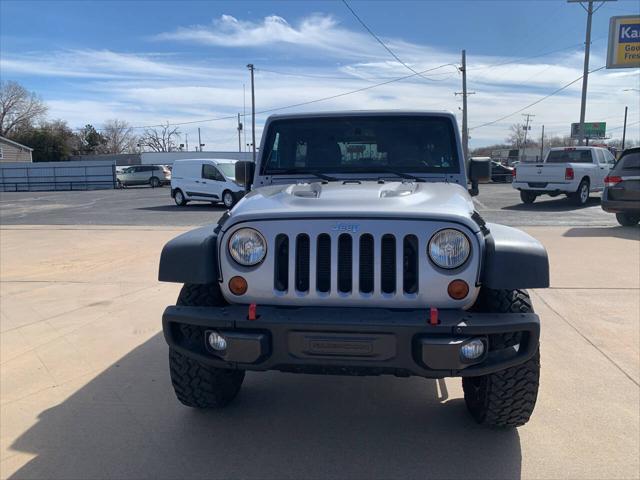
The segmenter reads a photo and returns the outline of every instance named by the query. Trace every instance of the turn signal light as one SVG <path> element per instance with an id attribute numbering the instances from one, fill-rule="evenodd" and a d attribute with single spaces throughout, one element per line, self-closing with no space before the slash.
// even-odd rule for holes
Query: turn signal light
<path id="1" fill-rule="evenodd" d="M 618 176 L 606 176 L 604 180 L 605 186 L 608 187 L 612 187 L 621 182 L 622 182 L 622 178 Z"/>
<path id="2" fill-rule="evenodd" d="M 567 167 L 565 170 L 565 180 L 573 180 L 574 178 L 574 169 L 570 167 Z"/>
<path id="3" fill-rule="evenodd" d="M 456 300 L 460 300 L 464 298 L 468 295 L 469 291 L 469 286 L 464 280 L 456 279 L 451 282 L 448 286 L 448 293 L 450 297 Z"/>
<path id="4" fill-rule="evenodd" d="M 248 286 L 246 279 L 240 276 L 233 276 L 229 281 L 229 289 L 233 294 L 238 296 L 243 295 L 247 292 Z"/>

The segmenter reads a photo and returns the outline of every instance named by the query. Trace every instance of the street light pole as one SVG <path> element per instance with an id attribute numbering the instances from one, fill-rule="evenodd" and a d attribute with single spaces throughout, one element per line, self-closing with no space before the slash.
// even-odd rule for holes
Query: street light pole
<path id="1" fill-rule="evenodd" d="M 625 106 L 624 120 L 623 129 L 622 143 L 621 147 L 623 151 L 625 147 L 626 132 L 627 122 L 627 118 L 628 108 L 629 107 Z"/>
<path id="2" fill-rule="evenodd" d="M 252 155 L 254 164 L 256 160 L 256 153 L 255 130 L 255 101 L 254 78 L 254 64 L 248 64 L 247 67 L 250 71 L 251 81 L 251 90 L 252 112 Z"/>
<path id="3" fill-rule="evenodd" d="M 583 0 L 567 0 L 568 3 L 579 3 L 587 12 L 587 20 L 585 40 L 585 47 L 584 64 L 582 82 L 582 87 L 581 104 L 579 130 L 579 145 L 583 145 L 585 140 L 584 128 L 586 109 L 587 90 L 588 82 L 591 36 L 592 17 L 594 12 L 593 5 L 593 0 L 588 0 L 586 9 L 583 4 L 582 6 Z M 598 10 L 606 1 L 617 1 L 615 0 L 600 0 L 602 3 L 598 6 Z"/>

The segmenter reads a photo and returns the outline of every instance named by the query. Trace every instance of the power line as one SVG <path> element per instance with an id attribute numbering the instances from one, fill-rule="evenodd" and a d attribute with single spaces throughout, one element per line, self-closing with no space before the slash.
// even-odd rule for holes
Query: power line
<path id="1" fill-rule="evenodd" d="M 396 77 L 373 77 L 367 78 L 354 74 L 350 76 L 345 75 L 341 76 L 322 75 L 299 73 L 301 72 L 287 72 L 261 68 L 255 68 L 255 72 L 263 72 L 287 76 L 310 78 L 327 79 L 354 80 L 363 80 L 371 82 L 378 80 L 384 80 L 398 78 Z M 450 78 L 453 72 L 443 72 L 430 75 L 429 79 L 433 81 L 444 81 Z M 448 75 L 443 79 L 433 79 L 432 76 L 440 76 L 442 75 Z M 457 70 L 457 66 L 452 64 L 453 67 Z"/>
<path id="2" fill-rule="evenodd" d="M 406 63 L 401 59 L 377 36 L 357 14 L 347 2 L 346 0 L 342 0 L 343 3 L 361 25 L 391 56 L 406 68 L 415 74 L 427 80 L 434 81 L 428 77 L 424 77 L 418 72 Z"/>
<path id="3" fill-rule="evenodd" d="M 543 101 L 553 96 L 579 81 L 583 78 L 582 74 L 581 76 L 575 79 L 556 90 L 532 103 L 513 112 L 509 114 L 499 118 L 493 121 L 488 122 L 472 127 L 468 130 L 473 130 L 494 124 L 506 119 L 527 109 L 542 102 Z M 603 69 L 607 66 L 603 66 L 588 72 L 593 73 Z"/>
<path id="4" fill-rule="evenodd" d="M 449 66 L 455 65 L 450 63 L 441 65 L 401 77 L 397 77 L 383 82 L 338 94 L 299 103 L 258 111 L 255 114 L 263 114 L 303 106 L 333 99 L 361 92 L 407 79 L 421 75 L 425 73 Z M 177 126 L 212 122 L 237 118 L 237 114 L 219 117 L 181 122 L 169 122 L 162 124 L 139 126 L 135 126 L 129 127 L 135 129 L 140 129 L 161 127 L 168 126 Z M 242 117 L 248 116 L 245 114 L 241 114 Z"/>

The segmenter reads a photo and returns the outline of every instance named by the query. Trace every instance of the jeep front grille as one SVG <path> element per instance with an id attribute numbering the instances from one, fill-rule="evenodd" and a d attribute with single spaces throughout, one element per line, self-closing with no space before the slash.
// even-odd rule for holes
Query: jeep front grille
<path id="1" fill-rule="evenodd" d="M 384 294 L 395 294 L 399 288 L 406 294 L 417 294 L 419 290 L 419 263 L 418 238 L 412 234 L 398 238 L 392 234 L 385 234 L 377 238 L 369 233 L 358 235 L 345 233 L 335 236 L 323 233 L 315 237 L 315 256 L 311 251 L 312 240 L 308 234 L 303 233 L 290 237 L 282 233 L 276 236 L 274 266 L 274 289 L 283 293 L 289 289 L 289 244 L 294 246 L 293 258 L 295 263 L 295 291 L 301 293 L 306 293 L 310 291 L 311 260 L 315 257 L 315 290 L 320 293 L 338 292 L 342 295 L 353 294 L 356 290 L 359 294 L 370 295 L 377 289 Z M 332 270 L 337 269 L 337 285 L 332 285 Z M 376 246 L 380 255 L 376 261 Z M 399 260 L 403 269 L 397 269 Z M 354 288 L 354 278 L 359 279 Z M 354 245 L 359 245 L 356 253 Z M 332 260 L 332 251 L 336 258 Z"/>

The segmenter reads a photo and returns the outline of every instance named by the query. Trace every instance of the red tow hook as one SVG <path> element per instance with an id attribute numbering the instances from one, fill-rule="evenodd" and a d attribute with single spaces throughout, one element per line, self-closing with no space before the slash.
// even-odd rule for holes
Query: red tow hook
<path id="1" fill-rule="evenodd" d="M 249 321 L 253 321 L 257 320 L 257 311 L 256 313 L 257 308 L 256 304 L 253 304 L 253 303 L 249 305 L 248 312 L 248 319 Z"/>
<path id="2" fill-rule="evenodd" d="M 429 324 L 432 325 L 437 325 L 439 324 L 438 309 L 434 307 L 430 307 L 430 313 Z"/>

